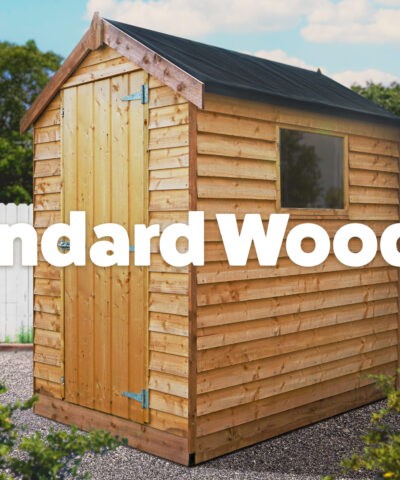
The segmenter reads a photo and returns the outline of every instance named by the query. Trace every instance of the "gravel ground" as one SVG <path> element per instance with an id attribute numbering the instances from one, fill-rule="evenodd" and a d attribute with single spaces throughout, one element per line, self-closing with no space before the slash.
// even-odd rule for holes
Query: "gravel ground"
<path id="1" fill-rule="evenodd" d="M 316 480 L 329 473 L 339 474 L 338 464 L 341 458 L 360 448 L 359 436 L 368 428 L 370 414 L 382 406 L 383 402 L 376 403 L 267 441 L 192 468 L 183 467 L 170 462 L 123 446 L 101 457 L 86 455 L 82 469 L 90 471 L 93 479 L 161 479 L 208 479 L 212 480 L 225 479 L 254 480 L 258 479 L 277 480 Z M 7 385 L 9 392 L 1 397 L 2 402 L 28 398 L 32 393 L 32 352 L 0 352 L 0 380 Z M 27 432 L 40 431 L 44 433 L 52 426 L 58 428 L 66 428 L 54 422 L 35 415 L 29 410 L 18 415 L 17 424 L 27 424 Z M 368 475 L 357 475 L 349 478 L 369 479 Z"/>

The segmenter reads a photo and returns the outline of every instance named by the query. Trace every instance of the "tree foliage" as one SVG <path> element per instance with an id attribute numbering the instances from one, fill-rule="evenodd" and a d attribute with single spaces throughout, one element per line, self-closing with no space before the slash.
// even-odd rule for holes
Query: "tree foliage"
<path id="1" fill-rule="evenodd" d="M 0 404 L 0 480 L 55 480 L 77 478 L 91 478 L 87 472 L 79 475 L 78 471 L 84 454 L 88 452 L 102 454 L 109 450 L 115 449 L 120 444 L 117 438 L 112 437 L 107 431 L 93 431 L 88 434 L 81 434 L 74 426 L 68 431 L 59 431 L 51 430 L 46 436 L 37 431 L 31 436 L 20 436 L 13 419 L 14 415 L 20 411 L 30 409 L 37 400 L 36 395 L 25 402 L 17 402 L 10 404 Z M 5 387 L 0 384 L 0 395 L 6 392 Z"/>
<path id="2" fill-rule="evenodd" d="M 386 87 L 380 83 L 376 84 L 368 81 L 366 86 L 355 85 L 351 86 L 352 90 L 385 108 L 386 109 L 399 116 L 400 116 L 400 84 L 395 82 L 391 83 L 390 86 Z"/>
<path id="3" fill-rule="evenodd" d="M 62 58 L 53 52 L 41 52 L 32 39 L 24 45 L 17 45 L 7 42 L 0 42 L 0 202 L 30 202 L 32 198 L 32 132 L 20 135 L 19 130 L 19 125 L 21 118 L 54 73 L 60 66 Z"/>

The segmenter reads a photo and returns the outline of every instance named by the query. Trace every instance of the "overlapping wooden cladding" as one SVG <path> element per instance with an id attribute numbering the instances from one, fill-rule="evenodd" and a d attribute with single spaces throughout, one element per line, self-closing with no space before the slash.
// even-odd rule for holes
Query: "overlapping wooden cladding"
<path id="1" fill-rule="evenodd" d="M 398 272 L 378 255 L 367 267 L 356 269 L 346 268 L 331 254 L 323 265 L 313 268 L 299 268 L 288 259 L 283 245 L 277 267 L 259 267 L 253 248 L 246 267 L 229 267 L 215 220 L 215 213 L 235 213 L 240 220 L 247 213 L 260 213 L 267 224 L 268 214 L 277 212 L 278 168 L 278 126 L 285 126 L 337 133 L 348 137 L 348 210 L 343 212 L 312 213 L 292 216 L 288 228 L 305 221 L 313 221 L 323 226 L 332 238 L 337 229 L 350 221 L 366 222 L 380 236 L 385 227 L 399 218 L 399 167 L 398 132 L 389 128 L 217 96 L 208 94 L 204 111 L 198 111 L 197 175 L 198 209 L 206 212 L 206 265 L 197 269 L 197 360 L 198 376 L 196 461 L 202 461 L 374 399 L 377 394 L 360 375 L 369 371 L 394 373 L 398 360 Z M 315 411 L 315 401 L 324 403 L 321 412 Z M 302 411 L 305 419 L 294 421 Z"/>
<path id="2" fill-rule="evenodd" d="M 63 374 L 63 336 L 61 278 L 61 271 L 47 263 L 39 253 L 38 265 L 34 269 L 34 325 L 35 329 L 34 342 L 34 364 L 35 390 L 61 399 L 63 392 L 62 378 Z M 60 220 L 62 182 L 61 171 L 60 112 L 61 102 L 59 93 L 34 125 L 34 163 L 33 167 L 34 177 L 33 191 L 34 195 L 34 225 L 37 230 L 39 242 L 44 228 L 55 222 Z"/>

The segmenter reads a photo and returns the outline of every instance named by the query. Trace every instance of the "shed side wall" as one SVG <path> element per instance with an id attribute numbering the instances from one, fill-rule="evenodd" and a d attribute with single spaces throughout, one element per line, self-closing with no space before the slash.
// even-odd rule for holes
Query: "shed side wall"
<path id="1" fill-rule="evenodd" d="M 63 335 L 61 281 L 61 270 L 48 264 L 44 259 L 39 248 L 38 264 L 34 269 L 34 387 L 36 392 L 42 392 L 57 398 L 61 398 L 63 394 Z M 61 163 L 60 120 L 60 95 L 58 94 L 34 125 L 34 164 L 33 168 L 34 218 L 34 226 L 37 231 L 39 243 L 45 228 L 61 220 L 61 198 L 62 186 Z"/>
<path id="2" fill-rule="evenodd" d="M 300 268 L 289 260 L 283 246 L 277 267 L 259 267 L 253 248 L 246 267 L 229 267 L 215 219 L 215 213 L 235 213 L 240 220 L 247 213 L 260 213 L 265 220 L 277 210 L 278 174 L 278 126 L 286 126 L 348 135 L 348 211 L 319 216 L 292 216 L 288 228 L 309 221 L 318 223 L 327 230 L 331 238 L 340 226 L 349 222 L 360 222 L 371 226 L 379 238 L 385 227 L 399 220 L 398 172 L 399 152 L 399 135 L 395 129 L 270 106 L 207 94 L 204 111 L 197 111 L 197 208 L 206 212 L 206 264 L 197 268 L 197 430 L 196 463 L 370 401 L 379 396 L 362 373 L 395 373 L 398 357 L 398 270 L 387 265 L 380 254 L 366 267 L 357 269 L 346 268 L 331 254 L 323 264 L 314 268 Z"/>
<path id="3" fill-rule="evenodd" d="M 154 242 L 153 249 L 154 253 L 149 275 L 149 360 L 150 426 L 184 437 L 187 437 L 188 419 L 188 276 L 187 269 L 174 269 L 163 262 L 158 252 L 158 245 Z M 173 222 L 187 219 L 188 197 L 188 102 L 150 76 L 149 85 L 149 223 L 160 223 L 162 229 Z M 63 375 L 63 358 L 61 270 L 50 266 L 42 259 L 35 271 L 35 391 L 59 398 L 63 397 L 63 387 L 60 380 Z M 35 162 L 34 166 L 35 198 L 35 225 L 40 236 L 44 228 L 61 220 L 61 206 L 62 168 L 60 156 L 60 97 L 59 94 L 35 124 Z M 89 54 L 64 87 L 74 86 L 127 73 L 138 68 L 111 48 L 105 47 Z"/>

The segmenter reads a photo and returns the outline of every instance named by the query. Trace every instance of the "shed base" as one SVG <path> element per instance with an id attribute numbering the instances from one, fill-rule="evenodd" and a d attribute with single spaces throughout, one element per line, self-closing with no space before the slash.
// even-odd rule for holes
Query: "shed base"
<path id="1" fill-rule="evenodd" d="M 188 465 L 192 462 L 188 450 L 188 439 L 158 430 L 149 426 L 136 423 L 132 421 L 113 416 L 105 413 L 96 411 L 45 395 L 39 394 L 39 401 L 34 407 L 34 413 L 36 414 L 67 425 L 74 425 L 85 431 L 89 431 L 95 429 L 101 429 L 106 430 L 122 438 L 126 438 L 130 446 L 140 450 L 172 461 L 184 465 Z"/>

